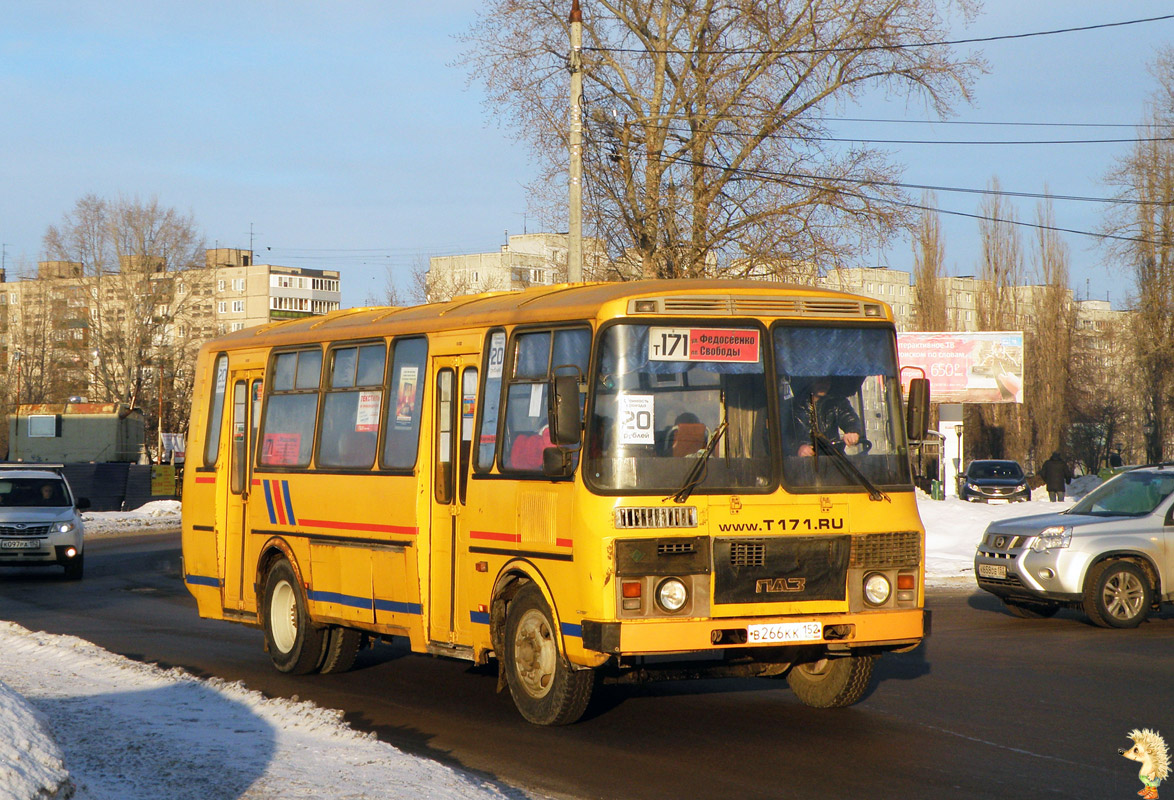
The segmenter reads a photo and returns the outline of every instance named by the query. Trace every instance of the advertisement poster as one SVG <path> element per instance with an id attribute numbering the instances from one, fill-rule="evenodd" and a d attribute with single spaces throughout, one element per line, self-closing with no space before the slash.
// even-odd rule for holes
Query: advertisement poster
<path id="1" fill-rule="evenodd" d="M 904 385 L 921 370 L 930 382 L 932 403 L 1022 403 L 1024 379 L 1024 341 L 1022 331 L 1001 331 L 997 332 L 914 332 L 898 333 L 898 354 Z"/>
<path id="2" fill-rule="evenodd" d="M 269 433 L 264 436 L 262 447 L 262 463 L 268 465 L 293 465 L 299 463 L 299 454 L 301 442 L 301 433 Z"/>
<path id="3" fill-rule="evenodd" d="M 359 393 L 355 428 L 355 432 L 376 432 L 378 428 L 379 415 L 381 402 L 381 391 L 363 391 Z"/>
<path id="4" fill-rule="evenodd" d="M 409 426 L 412 421 L 418 375 L 418 366 L 406 366 L 399 371 L 399 381 L 397 391 L 396 414 L 395 418 L 398 426 Z"/>

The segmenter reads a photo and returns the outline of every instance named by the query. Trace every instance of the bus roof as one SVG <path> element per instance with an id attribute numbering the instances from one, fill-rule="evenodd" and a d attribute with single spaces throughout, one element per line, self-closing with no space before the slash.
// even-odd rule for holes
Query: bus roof
<path id="1" fill-rule="evenodd" d="M 511 292 L 493 292 L 456 297 L 448 301 L 415 306 L 352 308 L 326 314 L 268 323 L 221 336 L 204 346 L 216 349 L 255 346 L 270 346 L 408 332 L 426 332 L 499 325 L 508 317 L 510 324 L 589 319 L 631 313 L 643 315 L 736 317 L 769 316 L 804 318 L 893 320 L 888 305 L 875 299 L 803 285 L 747 280 L 707 279 L 674 280 L 670 279 L 549 285 Z M 652 301 L 653 305 L 634 309 L 635 300 Z"/>

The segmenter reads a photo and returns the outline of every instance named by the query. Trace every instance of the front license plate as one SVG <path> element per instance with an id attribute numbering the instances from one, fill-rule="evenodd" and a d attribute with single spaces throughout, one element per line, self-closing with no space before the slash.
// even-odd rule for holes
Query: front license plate
<path id="1" fill-rule="evenodd" d="M 1006 566 L 1002 565 L 978 564 L 978 576 L 987 578 L 1005 580 L 1007 576 L 1007 571 Z"/>
<path id="2" fill-rule="evenodd" d="M 40 542 L 37 540 L 6 540 L 0 541 L 0 548 L 5 549 L 36 549 L 40 547 Z"/>
<path id="3" fill-rule="evenodd" d="M 768 624 L 752 624 L 748 626 L 748 643 L 753 644 L 780 643 L 814 641 L 822 640 L 822 623 L 818 621 Z"/>

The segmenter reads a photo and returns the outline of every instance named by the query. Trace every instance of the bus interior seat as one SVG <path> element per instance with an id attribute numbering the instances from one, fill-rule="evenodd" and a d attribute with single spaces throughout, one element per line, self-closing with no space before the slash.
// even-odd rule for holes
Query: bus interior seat
<path id="1" fill-rule="evenodd" d="M 515 436 L 509 452 L 508 465 L 514 469 L 531 470 L 541 470 L 543 462 L 543 450 L 552 445 L 548 428 L 544 427 L 540 433 L 520 433 Z"/>
<path id="2" fill-rule="evenodd" d="M 702 423 L 678 423 L 669 432 L 670 452 L 673 457 L 683 457 L 704 448 L 708 440 L 706 426 Z"/>

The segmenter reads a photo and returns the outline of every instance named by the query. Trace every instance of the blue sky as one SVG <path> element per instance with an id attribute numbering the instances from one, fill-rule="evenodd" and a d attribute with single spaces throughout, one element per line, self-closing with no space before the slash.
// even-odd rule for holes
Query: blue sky
<path id="1" fill-rule="evenodd" d="M 82 195 L 152 197 L 195 216 L 210 245 L 249 247 L 250 233 L 260 261 L 341 269 L 345 306 L 383 290 L 388 266 L 404 288 L 412 268 L 430 255 L 493 250 L 527 223 L 525 185 L 533 170 L 525 149 L 496 124 L 477 86 L 453 63 L 461 51 L 453 35 L 465 32 L 484 3 L 465 0 L 417 2 L 21 2 L 0 0 L 0 181 L 0 238 L 10 276 L 41 258 L 41 237 Z M 1154 83 L 1145 68 L 1159 47 L 1174 41 L 1174 20 L 1142 25 L 981 45 L 991 70 L 976 86 L 974 107 L 958 108 L 957 121 L 1135 124 Z M 1126 144 L 1043 145 L 890 145 L 909 183 L 982 189 L 995 174 L 1007 190 L 1106 197 L 1101 178 Z M 1031 32 L 1162 15 L 1174 11 L 1168 0 L 1113 3 L 1076 0 L 987 0 L 985 13 L 959 38 Z M 1133 128 L 1026 128 L 842 122 L 839 135 L 897 139 L 1079 139 L 1128 137 Z M 1090 238 L 1069 235 L 1075 289 L 1123 304 L 1129 283 L 1110 271 Z M 944 217 L 948 270 L 955 275 L 975 273 L 978 255 L 977 222 Z M 924 109 L 875 97 L 842 112 L 845 117 L 926 119 Z M 1094 231 L 1102 208 L 1094 204 L 1056 203 L 1058 226 Z M 868 262 L 909 270 L 911 246 L 902 238 Z M 938 192 L 941 207 L 976 214 L 980 197 Z M 1034 200 L 1016 202 L 1021 221 L 1034 218 Z M 1032 233 L 1023 228 L 1025 250 Z"/>

